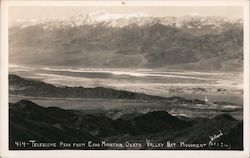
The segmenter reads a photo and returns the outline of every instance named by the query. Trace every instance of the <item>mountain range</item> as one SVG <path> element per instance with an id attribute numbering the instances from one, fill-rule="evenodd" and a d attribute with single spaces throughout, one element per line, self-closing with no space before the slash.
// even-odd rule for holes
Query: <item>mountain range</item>
<path id="1" fill-rule="evenodd" d="M 99 99 L 118 99 L 141 100 L 153 100 L 166 101 L 171 103 L 174 102 L 181 104 L 191 104 L 189 103 L 198 104 L 206 104 L 205 100 L 193 99 L 187 99 L 180 97 L 176 96 L 170 97 L 165 97 L 154 95 L 150 95 L 142 93 L 114 89 L 105 87 L 101 87 L 87 88 L 80 86 L 76 87 L 62 86 L 57 86 L 43 82 L 38 80 L 23 78 L 17 75 L 11 74 L 9 76 L 9 94 L 13 95 L 17 95 L 29 97 L 37 97 L 60 98 L 87 98 L 94 99 L 92 98 Z M 216 104 L 221 105 L 234 105 L 233 103 L 225 102 L 215 102 Z"/>
<path id="2" fill-rule="evenodd" d="M 163 17 L 155 17 L 142 13 L 120 14 L 112 14 L 104 11 L 68 17 L 58 17 L 40 19 L 26 20 L 19 20 L 9 27 L 10 64 L 37 66 L 62 66 L 89 68 L 168 68 L 183 69 L 202 70 L 235 71 L 242 70 L 243 64 L 243 23 L 241 19 L 234 20 L 223 17 L 212 16 L 214 17 L 193 16 L 173 17 L 169 16 Z"/>
<path id="3" fill-rule="evenodd" d="M 167 26 L 185 27 L 203 29 L 202 26 L 209 26 L 214 29 L 223 27 L 227 24 L 235 24 L 242 25 L 243 20 L 239 19 L 231 19 L 224 17 L 215 16 L 209 17 L 205 17 L 198 15 L 188 15 L 180 17 L 165 16 L 161 17 L 157 17 L 141 12 L 130 13 L 124 14 L 109 13 L 108 11 L 104 10 L 99 11 L 90 13 L 84 15 L 80 14 L 75 16 L 67 17 L 55 17 L 45 18 L 26 20 L 19 19 L 10 25 L 13 27 L 19 27 L 24 28 L 37 25 L 42 25 L 44 29 L 50 29 L 50 30 L 58 28 L 66 28 L 87 25 L 96 25 L 100 24 L 105 25 L 108 27 L 117 27 L 121 28 L 133 24 L 140 26 L 149 24 L 160 23 Z"/>

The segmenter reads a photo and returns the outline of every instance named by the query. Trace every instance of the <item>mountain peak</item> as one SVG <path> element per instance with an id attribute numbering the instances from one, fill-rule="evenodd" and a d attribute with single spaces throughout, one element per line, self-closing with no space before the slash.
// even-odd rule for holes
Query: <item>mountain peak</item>
<path id="1" fill-rule="evenodd" d="M 235 121 L 235 120 L 231 115 L 227 114 L 222 114 L 220 115 L 219 115 L 213 118 L 213 120 L 228 120 Z"/>
<path id="2" fill-rule="evenodd" d="M 12 109 L 21 110 L 25 110 L 23 109 L 28 110 L 37 110 L 42 109 L 44 108 L 36 104 L 35 103 L 28 100 L 23 99 L 19 101 L 18 102 L 13 104 L 10 108 Z"/>
<path id="3" fill-rule="evenodd" d="M 127 14 L 126 17 L 135 17 L 139 18 L 144 17 L 150 17 L 150 15 L 142 12 L 134 12 L 136 13 Z"/>
<path id="4" fill-rule="evenodd" d="M 149 15 L 145 13 L 140 12 L 130 13 L 109 13 L 109 12 L 105 10 L 102 10 L 98 11 L 87 14 L 88 15 L 94 19 L 94 21 L 100 21 L 104 22 L 116 20 L 121 19 L 139 18 L 145 17 L 149 17 Z"/>
<path id="5" fill-rule="evenodd" d="M 93 17 L 97 17 L 109 14 L 109 12 L 105 10 L 100 10 L 98 11 L 89 13 L 89 15 Z"/>

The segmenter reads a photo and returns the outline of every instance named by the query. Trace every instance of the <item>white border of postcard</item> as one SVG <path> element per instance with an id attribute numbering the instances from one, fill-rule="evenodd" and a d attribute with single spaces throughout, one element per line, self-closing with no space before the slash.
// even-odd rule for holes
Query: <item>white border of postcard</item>
<path id="1" fill-rule="evenodd" d="M 205 157 L 209 158 L 212 157 L 245 158 L 249 157 L 249 1 L 247 0 L 209 1 L 152 1 L 126 1 L 126 6 L 240 6 L 244 7 L 244 109 L 243 117 L 244 127 L 244 151 L 215 151 L 201 150 L 197 151 L 193 150 L 176 150 L 168 151 L 170 150 L 158 151 L 140 151 L 134 150 L 124 151 L 102 150 L 104 151 L 97 150 L 93 151 L 85 150 L 66 150 L 30 151 L 27 150 L 23 151 L 12 151 L 8 150 L 9 146 L 8 144 L 9 138 L 8 131 L 9 127 L 8 118 L 8 8 L 11 6 L 122 6 L 121 1 L 38 1 L 26 1 L 18 0 L 20 1 L 3 0 L 1 4 L 1 57 L 0 55 L 1 63 L 0 69 L 1 75 L 1 92 L 0 99 L 1 103 L 0 110 L 0 137 L 0 157 L 21 157 L 25 158 L 46 157 L 58 157 L 62 158 L 67 157 L 110 157 L 117 158 L 115 157 L 125 158 L 129 157 L 132 158 L 142 157 L 146 158 L 151 157 L 190 157 L 195 158 Z"/>

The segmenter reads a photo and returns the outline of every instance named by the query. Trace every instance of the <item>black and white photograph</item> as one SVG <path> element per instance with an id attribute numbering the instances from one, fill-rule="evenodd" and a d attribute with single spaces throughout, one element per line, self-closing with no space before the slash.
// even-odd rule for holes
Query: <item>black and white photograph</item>
<path id="1" fill-rule="evenodd" d="M 244 7 L 240 5 L 183 6 L 165 5 L 146 6 L 142 5 L 127 5 L 128 1 L 122 1 L 116 6 L 101 5 L 63 6 L 9 6 L 8 11 L 8 94 L 8 147 L 9 151 L 30 150 L 153 150 L 188 150 L 241 151 L 245 150 L 244 141 L 244 107 L 250 105 L 244 105 L 244 60 L 245 56 L 244 47 Z"/>

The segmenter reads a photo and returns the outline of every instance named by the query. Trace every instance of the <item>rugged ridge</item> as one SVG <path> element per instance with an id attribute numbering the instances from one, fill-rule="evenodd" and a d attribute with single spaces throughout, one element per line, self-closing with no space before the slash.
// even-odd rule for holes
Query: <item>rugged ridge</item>
<path id="1" fill-rule="evenodd" d="M 57 87 L 53 85 L 45 83 L 44 82 L 30 79 L 25 79 L 16 75 L 9 75 L 9 86 L 10 84 L 9 90 L 10 94 L 27 96 L 40 97 L 59 97 L 80 98 L 90 98 L 111 99 L 162 99 L 166 99 L 163 97 L 147 95 L 142 93 L 136 93 L 127 91 L 117 90 L 116 90 L 109 88 L 98 87 L 94 88 L 74 87 L 66 87 L 68 86 Z"/>
<path id="2" fill-rule="evenodd" d="M 154 99 L 161 100 L 166 100 L 174 102 L 183 103 L 195 103 L 200 104 L 205 103 L 204 101 L 196 99 L 192 100 L 185 99 L 180 97 L 171 97 L 167 98 L 158 96 L 149 95 L 141 93 L 130 92 L 130 91 L 117 90 L 109 88 L 99 87 L 92 88 L 76 87 L 69 87 L 65 86 L 57 87 L 51 84 L 48 84 L 44 82 L 36 80 L 30 79 L 26 79 L 19 76 L 18 75 L 10 74 L 9 77 L 9 93 L 13 95 L 18 95 L 34 97 L 46 97 L 59 98 L 63 97 L 74 98 L 83 98 L 116 99 L 135 99 L 150 100 Z"/>

